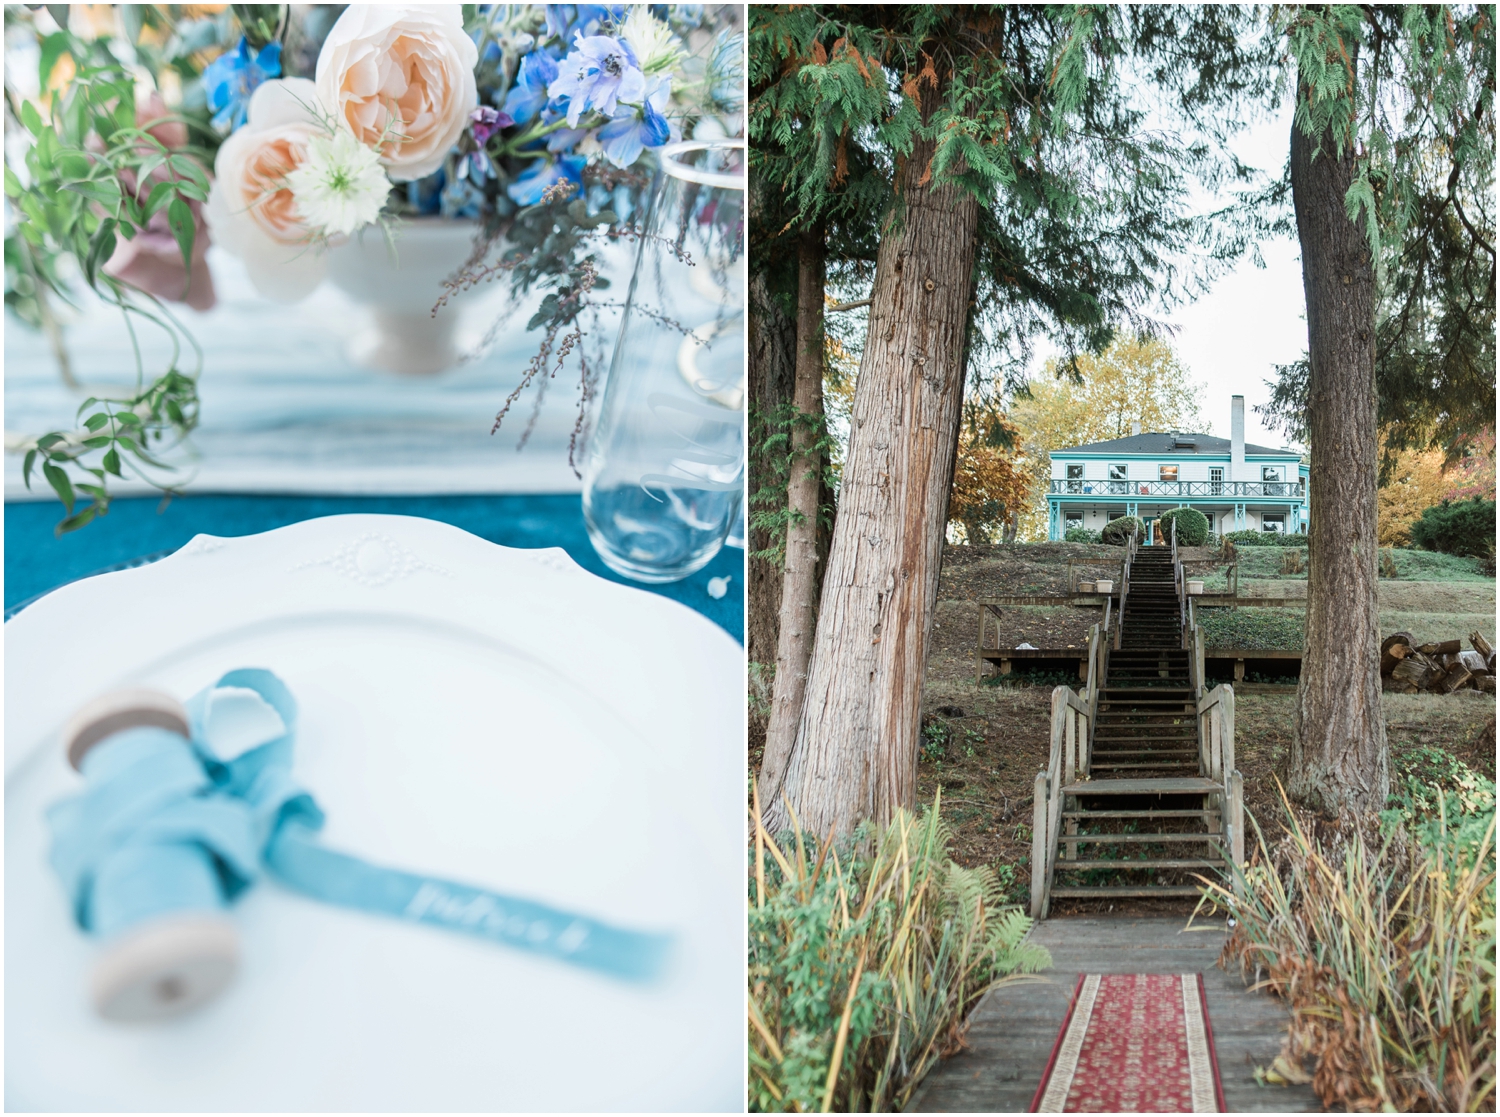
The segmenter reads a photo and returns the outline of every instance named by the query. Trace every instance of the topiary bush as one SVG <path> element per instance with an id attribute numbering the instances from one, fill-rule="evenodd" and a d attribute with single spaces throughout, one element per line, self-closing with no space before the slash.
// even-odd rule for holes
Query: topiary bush
<path id="1" fill-rule="evenodd" d="M 1133 532 L 1140 532 L 1144 537 L 1144 522 L 1136 517 L 1127 516 L 1118 518 L 1107 523 L 1100 533 L 1100 542 L 1117 546 L 1125 546 Z"/>
<path id="2" fill-rule="evenodd" d="M 1157 530 L 1162 540 L 1169 540 L 1172 522 L 1176 522 L 1176 538 L 1179 546 L 1203 546 L 1207 541 L 1210 533 L 1207 517 L 1196 509 L 1188 508 L 1179 508 L 1162 514 L 1157 521 Z"/>
<path id="3" fill-rule="evenodd" d="M 1482 557 L 1492 552 L 1496 538 L 1495 526 L 1496 502 L 1475 496 L 1472 500 L 1456 502 L 1448 501 L 1425 509 L 1410 530 L 1413 543 L 1425 550 L 1474 557 Z"/>
<path id="4" fill-rule="evenodd" d="M 1251 529 L 1226 533 L 1222 538 L 1237 545 L 1292 547 L 1306 547 L 1308 543 L 1307 533 L 1287 533 L 1271 531 L 1259 531 Z"/>
<path id="5" fill-rule="evenodd" d="M 1084 528 L 1068 528 L 1064 535 L 1064 541 L 1078 543 L 1100 543 L 1100 532 Z"/>

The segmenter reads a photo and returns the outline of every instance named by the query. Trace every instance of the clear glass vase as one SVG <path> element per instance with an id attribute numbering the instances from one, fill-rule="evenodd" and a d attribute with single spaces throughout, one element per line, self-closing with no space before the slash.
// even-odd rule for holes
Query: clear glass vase
<path id="1" fill-rule="evenodd" d="M 638 581 L 657 583 L 679 580 L 706 565 L 723 545 L 740 512 L 744 475 L 744 377 L 745 331 L 744 220 L 745 149 L 743 141 L 687 141 L 662 149 L 662 164 L 645 222 L 618 338 L 584 467 L 583 507 L 587 529 L 597 552 L 612 569 Z"/>

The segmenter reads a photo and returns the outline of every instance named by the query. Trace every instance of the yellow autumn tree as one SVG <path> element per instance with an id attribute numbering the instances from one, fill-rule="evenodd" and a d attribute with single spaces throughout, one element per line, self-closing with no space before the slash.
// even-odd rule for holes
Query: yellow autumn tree
<path id="1" fill-rule="evenodd" d="M 1016 428 L 1004 416 L 988 416 L 975 409 L 966 409 L 960 440 L 949 507 L 950 538 L 957 532 L 969 544 L 1013 540 L 1031 490 L 1030 478 L 1019 468 L 1014 447 L 1018 445 Z"/>
<path id="2" fill-rule="evenodd" d="M 1453 479 L 1445 472 L 1443 451 L 1433 450 L 1406 450 L 1399 453 L 1387 481 L 1377 491 L 1377 532 L 1379 545 L 1403 547 L 1411 545 L 1410 528 L 1426 509 L 1440 503 L 1454 487 Z"/>
<path id="3" fill-rule="evenodd" d="M 1020 454 L 1016 466 L 1026 478 L 1028 494 L 1019 523 L 1019 539 L 1044 540 L 1048 534 L 1046 495 L 1050 474 L 1049 452 L 1079 445 L 1129 436 L 1136 421 L 1144 432 L 1172 431 L 1210 434 L 1201 412 L 1201 388 L 1166 341 L 1122 335 L 1099 356 L 1084 356 L 1078 360 L 1081 383 L 1066 375 L 1059 362 L 1052 360 L 1015 400 L 1009 414 L 1018 431 Z"/>

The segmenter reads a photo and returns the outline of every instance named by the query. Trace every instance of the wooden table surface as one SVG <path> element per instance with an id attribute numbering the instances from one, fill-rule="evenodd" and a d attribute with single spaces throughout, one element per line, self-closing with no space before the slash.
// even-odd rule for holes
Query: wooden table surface
<path id="1" fill-rule="evenodd" d="M 1222 921 L 1194 921 L 1195 930 L 1185 930 L 1186 917 L 1055 918 L 1036 925 L 1030 938 L 1050 950 L 1055 967 L 1040 976 L 1046 980 L 992 989 L 973 1012 L 966 1050 L 935 1067 L 918 1090 L 910 1109 L 927 1112 L 1026 1112 L 1036 1091 L 1080 973 L 1202 973 L 1227 1107 L 1236 1112 L 1319 1112 L 1311 1087 L 1259 1086 L 1253 1076 L 1255 1066 L 1268 1066 L 1279 1052 L 1287 1015 L 1280 1002 L 1267 994 L 1248 990 L 1238 976 L 1215 965 L 1225 934 Z"/>

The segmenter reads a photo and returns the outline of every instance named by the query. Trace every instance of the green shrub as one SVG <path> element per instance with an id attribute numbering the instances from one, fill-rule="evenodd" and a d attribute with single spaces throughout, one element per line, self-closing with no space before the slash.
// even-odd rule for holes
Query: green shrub
<path id="1" fill-rule="evenodd" d="M 1092 544 L 1100 542 L 1100 532 L 1084 528 L 1068 528 L 1064 535 L 1064 540 L 1068 542 Z"/>
<path id="2" fill-rule="evenodd" d="M 1493 551 L 1496 539 L 1495 528 L 1496 502 L 1476 497 L 1470 500 L 1458 502 L 1445 501 L 1424 511 L 1410 529 L 1412 541 L 1422 549 L 1463 556 L 1482 557 Z"/>
<path id="3" fill-rule="evenodd" d="M 883 834 L 861 827 L 851 840 L 824 844 L 812 833 L 787 834 L 778 843 L 758 825 L 749 864 L 749 1109 L 753 1112 L 887 1112 L 902 1110 L 968 1012 L 985 992 L 1012 974 L 1033 973 L 1052 965 L 1046 949 L 1022 941 L 1032 921 L 1015 907 L 1006 907 L 1002 883 L 990 868 L 962 868 L 947 856 L 951 834 L 940 816 L 940 797 L 920 819 L 900 810 Z"/>
<path id="4" fill-rule="evenodd" d="M 1198 612 L 1198 622 L 1203 631 L 1206 647 L 1257 650 L 1302 650 L 1305 642 L 1305 615 L 1303 610 L 1253 607 L 1236 609 L 1208 607 Z"/>
<path id="5" fill-rule="evenodd" d="M 1289 533 L 1270 531 L 1257 531 L 1252 529 L 1225 533 L 1223 538 L 1237 545 L 1291 547 L 1306 547 L 1308 543 L 1307 533 Z"/>
<path id="6" fill-rule="evenodd" d="M 1100 542 L 1117 546 L 1125 546 L 1133 532 L 1140 532 L 1144 538 L 1144 523 L 1140 518 L 1128 516 L 1118 518 L 1107 523 L 1100 533 Z"/>
<path id="7" fill-rule="evenodd" d="M 1157 532 L 1162 540 L 1170 539 L 1171 523 L 1176 522 L 1176 538 L 1179 546 L 1202 546 L 1207 542 L 1209 535 L 1209 523 L 1205 515 L 1194 508 L 1178 508 L 1163 514 L 1157 519 Z"/>

